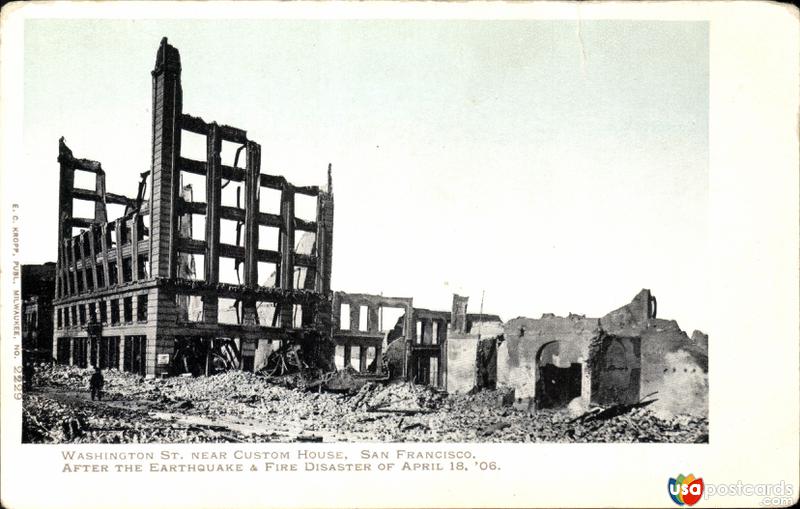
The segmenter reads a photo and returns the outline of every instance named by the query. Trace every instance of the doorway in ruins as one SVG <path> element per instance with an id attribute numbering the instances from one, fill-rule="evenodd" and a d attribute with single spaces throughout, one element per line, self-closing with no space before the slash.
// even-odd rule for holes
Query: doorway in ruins
<path id="1" fill-rule="evenodd" d="M 564 407 L 573 399 L 581 396 L 582 370 L 582 363 L 571 362 L 562 355 L 560 341 L 553 341 L 542 346 L 537 354 L 537 376 L 535 392 L 535 400 L 536 408 L 540 409 Z"/>
<path id="2" fill-rule="evenodd" d="M 441 388 L 443 384 L 443 378 L 440 369 L 439 354 L 438 350 L 428 350 L 420 349 L 413 352 L 411 360 L 411 379 L 415 384 L 428 385 L 432 386 L 436 388 Z"/>

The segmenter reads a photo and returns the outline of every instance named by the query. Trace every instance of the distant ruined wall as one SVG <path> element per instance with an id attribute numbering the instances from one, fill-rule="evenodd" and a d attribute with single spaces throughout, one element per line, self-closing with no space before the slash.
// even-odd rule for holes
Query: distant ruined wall
<path id="1" fill-rule="evenodd" d="M 476 382 L 476 361 L 478 346 L 478 341 L 477 337 L 473 338 L 466 337 L 464 338 L 449 338 L 447 352 L 447 366 L 448 366 L 446 387 L 449 394 L 465 394 L 472 390 Z"/>
<path id="2" fill-rule="evenodd" d="M 641 290 L 630 303 L 617 309 L 598 319 L 573 314 L 563 318 L 548 313 L 537 319 L 519 317 L 505 323 L 504 341 L 499 345 L 497 355 L 497 384 L 513 387 L 518 401 L 535 397 L 538 374 L 537 356 L 544 346 L 553 341 L 559 341 L 558 353 L 550 362 L 559 367 L 567 367 L 572 363 L 586 364 L 589 359 L 592 339 L 602 334 L 618 341 L 617 352 L 612 351 L 610 357 L 594 367 L 594 374 L 586 370 L 581 389 L 581 397 L 594 403 L 605 404 L 631 402 L 635 393 L 642 397 L 655 392 L 656 401 L 650 408 L 663 415 L 679 414 L 708 415 L 708 336 L 696 330 L 690 339 L 674 320 L 656 319 L 657 303 L 649 290 Z M 615 364 L 614 359 L 626 359 L 627 374 Z M 622 378 L 638 376 L 638 384 Z"/>
<path id="3" fill-rule="evenodd" d="M 487 342 L 497 342 L 497 338 L 503 335 L 504 329 L 503 323 L 498 320 L 473 322 L 470 333 L 451 329 L 447 342 L 447 361 L 446 388 L 448 393 L 455 394 L 465 394 L 477 386 L 484 389 L 483 378 L 489 378 L 496 381 L 496 359 L 493 355 L 490 359 L 485 355 L 479 360 L 479 351 L 487 352 Z"/>
<path id="4" fill-rule="evenodd" d="M 506 322 L 504 336 L 505 340 L 499 345 L 497 353 L 497 382 L 499 386 L 507 386 L 515 388 L 515 396 L 518 400 L 532 399 L 535 395 L 536 382 L 538 375 L 536 366 L 538 353 L 545 345 L 554 341 L 560 341 L 561 349 L 555 363 L 560 367 L 567 367 L 572 363 L 582 363 L 586 361 L 590 341 L 597 331 L 597 320 L 577 315 L 566 317 L 558 317 L 551 315 L 546 315 L 539 319 L 519 317 Z"/>

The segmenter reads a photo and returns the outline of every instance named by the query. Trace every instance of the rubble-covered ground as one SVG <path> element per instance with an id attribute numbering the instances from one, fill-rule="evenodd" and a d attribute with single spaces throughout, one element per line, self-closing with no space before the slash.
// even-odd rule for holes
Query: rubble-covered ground
<path id="1" fill-rule="evenodd" d="M 133 443 L 345 441 L 350 442 L 670 442 L 696 443 L 708 441 L 708 420 L 681 415 L 668 419 L 658 418 L 644 406 L 606 419 L 576 419 L 565 410 L 530 412 L 503 405 L 505 391 L 483 391 L 473 395 L 444 395 L 424 386 L 405 384 L 382 385 L 371 381 L 352 394 L 307 391 L 292 387 L 291 379 L 276 379 L 246 372 L 234 371 L 207 377 L 177 377 L 147 380 L 133 374 L 111 370 L 104 371 L 105 383 L 103 401 L 90 401 L 88 387 L 91 369 L 43 365 L 37 366 L 33 387 L 25 393 L 23 403 L 23 441 L 29 443 Z"/>

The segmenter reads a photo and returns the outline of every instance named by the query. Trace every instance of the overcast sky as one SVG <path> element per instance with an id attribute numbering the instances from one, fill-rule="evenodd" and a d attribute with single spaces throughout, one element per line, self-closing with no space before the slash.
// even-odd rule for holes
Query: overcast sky
<path id="1" fill-rule="evenodd" d="M 470 312 L 477 312 L 485 290 L 485 309 L 504 318 L 574 312 L 597 317 L 628 302 L 642 288 L 650 288 L 659 300 L 659 317 L 676 319 L 685 330 L 704 329 L 707 306 L 708 108 L 708 25 L 704 22 L 606 21 L 290 21 L 260 20 L 202 21 L 28 20 L 25 31 L 25 144 L 27 167 L 13 170 L 23 217 L 37 225 L 22 232 L 22 259 L 31 264 L 56 260 L 58 139 L 62 135 L 77 156 L 101 161 L 107 173 L 107 191 L 135 196 L 139 173 L 151 168 L 151 72 L 162 35 L 182 53 L 184 112 L 242 128 L 262 146 L 262 172 L 283 175 L 297 185 L 324 183 L 327 164 L 332 162 L 335 202 L 333 288 L 339 290 L 413 297 L 416 306 L 450 310 L 452 292 L 470 295 Z"/>

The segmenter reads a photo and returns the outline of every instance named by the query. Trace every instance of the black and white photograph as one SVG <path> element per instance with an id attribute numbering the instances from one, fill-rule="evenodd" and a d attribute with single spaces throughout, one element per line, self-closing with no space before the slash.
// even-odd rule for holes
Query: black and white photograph
<path id="1" fill-rule="evenodd" d="M 726 196 L 716 156 L 719 123 L 712 80 L 720 76 L 712 36 L 722 32 L 709 15 L 604 16 L 602 1 L 585 15 L 510 16 L 507 7 L 434 2 L 446 15 L 406 16 L 400 3 L 386 2 L 387 17 L 373 5 L 308 6 L 310 15 L 242 15 L 236 8 L 193 16 L 188 4 L 128 16 L 100 2 L 96 18 L 64 4 L 64 15 L 27 15 L 19 25 L 17 125 L 14 168 L 2 163 L 4 251 L 3 286 L 13 277 L 15 417 L 3 416 L 4 439 L 31 450 L 49 446 L 58 476 L 123 473 L 115 459 L 141 460 L 152 476 L 242 469 L 287 475 L 296 468 L 339 475 L 395 469 L 419 475 L 509 475 L 531 458 L 502 463 L 502 454 L 536 456 L 530 446 L 552 446 L 547 455 L 600 443 L 638 459 L 653 454 L 647 444 L 662 444 L 662 460 L 701 457 L 727 440 L 734 404 L 747 416 L 759 406 L 728 382 L 735 370 L 763 395 L 782 391 L 762 375 L 777 357 L 797 352 L 797 341 L 773 332 L 790 322 L 784 312 L 749 319 L 776 322 L 748 341 L 792 343 L 769 354 L 764 343 L 747 358 L 737 356 L 743 342 L 718 323 L 748 320 L 719 297 L 780 300 L 777 282 L 772 296 L 753 288 L 757 263 L 770 265 L 772 239 L 786 236 L 761 224 L 754 264 L 731 270 L 720 254 L 744 257 L 747 229 L 718 227 L 730 206 L 753 219 L 771 214 L 765 189 Z M 663 506 L 726 503 L 703 468 L 673 462 L 657 481 Z M 499 505 L 559 504 L 558 499 L 526 497 Z M 545 477 L 569 470 L 566 456 Z M 470 505 L 456 496 L 434 505 Z M 496 505 L 500 499 L 474 499 L 475 506 Z"/>
<path id="2" fill-rule="evenodd" d="M 707 157 L 708 66 L 707 23 L 587 22 L 581 26 L 582 49 L 570 22 L 298 22 L 263 26 L 234 22 L 223 30 L 240 36 L 211 47 L 218 24 L 176 24 L 171 38 L 150 38 L 153 66 L 136 68 L 129 54 L 147 45 L 150 28 L 119 21 L 111 30 L 78 22 L 31 24 L 29 52 L 41 52 L 29 74 L 33 83 L 48 83 L 48 99 L 28 96 L 32 116 L 56 109 L 61 113 L 46 128 L 31 126 L 31 138 L 44 160 L 31 174 L 56 210 L 42 212 L 42 244 L 35 254 L 52 253 L 52 260 L 23 266 L 27 395 L 23 403 L 23 442 L 338 441 L 588 441 L 707 442 L 708 337 L 702 330 L 706 253 Z M 81 42 L 82 66 L 96 81 L 58 72 L 60 51 Z M 295 154 L 278 140 L 290 133 L 307 133 L 289 145 L 316 154 L 299 158 L 303 173 L 281 163 Z M 109 109 L 85 115 L 83 104 L 105 93 Z M 688 332 L 666 314 L 671 308 L 699 328 Z M 625 298 L 617 309 L 598 314 L 611 295 Z M 114 116 L 118 128 L 91 122 L 97 114 Z M 191 50 L 180 54 L 181 36 L 191 29 L 204 35 L 186 36 Z M 152 158 L 135 149 L 152 137 Z M 116 158 L 103 161 L 111 137 Z M 302 164 L 328 157 L 326 164 Z"/>

